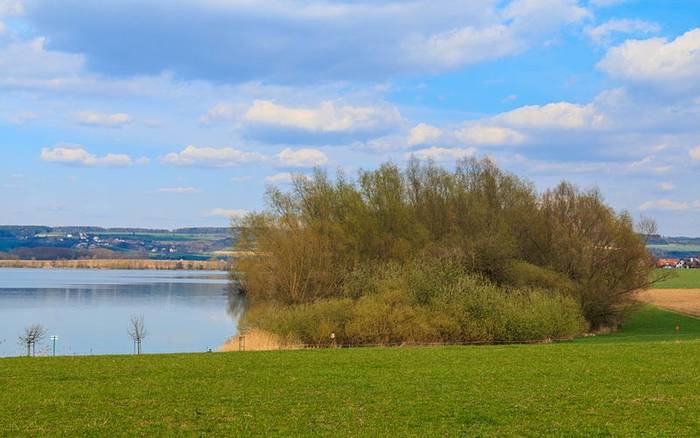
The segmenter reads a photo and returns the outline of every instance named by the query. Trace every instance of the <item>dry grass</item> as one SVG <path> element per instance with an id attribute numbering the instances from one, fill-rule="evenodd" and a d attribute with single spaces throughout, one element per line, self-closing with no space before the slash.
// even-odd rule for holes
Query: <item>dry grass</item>
<path id="1" fill-rule="evenodd" d="M 159 270 L 176 270 L 180 269 L 193 270 L 227 270 L 229 266 L 227 262 L 221 261 L 188 261 L 166 260 L 126 259 L 87 259 L 83 260 L 54 260 L 50 261 L 28 260 L 0 260 L 0 268 L 42 268 L 46 269 L 53 268 L 94 269 L 136 269 Z"/>
<path id="2" fill-rule="evenodd" d="M 654 289 L 636 293 L 636 298 L 641 301 L 663 308 L 686 314 L 700 317 L 700 289 Z"/>
<path id="3" fill-rule="evenodd" d="M 290 346 L 282 341 L 277 335 L 260 330 L 247 331 L 244 335 L 239 334 L 228 339 L 220 348 L 220 352 L 249 351 L 262 351 L 299 349 L 299 347 Z"/>

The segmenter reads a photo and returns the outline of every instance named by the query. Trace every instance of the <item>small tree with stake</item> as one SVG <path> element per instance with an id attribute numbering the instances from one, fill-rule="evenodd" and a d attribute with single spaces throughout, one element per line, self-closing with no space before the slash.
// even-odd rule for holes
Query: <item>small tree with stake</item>
<path id="1" fill-rule="evenodd" d="M 134 343 L 134 349 L 136 354 L 142 354 L 142 340 L 146 337 L 148 333 L 145 327 L 143 315 L 139 316 L 133 315 L 131 316 L 130 325 L 128 332 L 129 336 L 131 337 Z"/>
<path id="2" fill-rule="evenodd" d="M 27 352 L 27 356 L 35 355 L 35 347 L 36 343 L 40 341 L 46 334 L 46 329 L 42 326 L 38 324 L 34 324 L 29 327 L 25 328 L 25 332 L 18 337 L 20 344 L 26 346 Z"/>

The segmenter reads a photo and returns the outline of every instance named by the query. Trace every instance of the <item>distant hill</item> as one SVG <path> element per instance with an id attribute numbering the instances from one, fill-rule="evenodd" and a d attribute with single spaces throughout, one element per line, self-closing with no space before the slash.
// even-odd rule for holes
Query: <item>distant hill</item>
<path id="1" fill-rule="evenodd" d="M 233 247 L 235 240 L 235 233 L 229 227 L 194 227 L 171 230 L 140 228 L 109 228 L 89 226 L 65 226 L 57 227 L 21 226 L 0 226 L 0 258 L 8 259 L 65 260 L 92 258 L 126 258 L 180 260 L 207 260 L 213 258 L 226 258 L 222 254 Z"/>

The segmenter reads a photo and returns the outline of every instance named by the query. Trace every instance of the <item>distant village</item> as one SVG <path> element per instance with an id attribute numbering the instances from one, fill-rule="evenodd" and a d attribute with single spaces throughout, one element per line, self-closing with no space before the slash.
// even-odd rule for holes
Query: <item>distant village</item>
<path id="1" fill-rule="evenodd" d="M 656 264 L 657 268 L 668 269 L 700 269 L 700 258 L 692 257 L 688 257 L 686 258 L 663 258 L 657 259 Z"/>
<path id="2" fill-rule="evenodd" d="M 43 260 L 98 258 L 104 259 L 117 258 L 140 258 L 174 260 L 208 260 L 212 258 L 226 258 L 226 253 L 232 248 L 234 241 L 230 228 L 192 228 L 171 230 L 128 229 L 130 228 L 110 229 L 91 227 L 64 227 L 0 226 L 0 259 Z"/>

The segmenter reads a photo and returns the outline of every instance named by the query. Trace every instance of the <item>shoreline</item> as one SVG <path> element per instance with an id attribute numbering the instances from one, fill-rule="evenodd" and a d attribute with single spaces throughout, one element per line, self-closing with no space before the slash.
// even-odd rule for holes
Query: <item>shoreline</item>
<path id="1" fill-rule="evenodd" d="M 0 268 L 52 269 L 113 269 L 136 270 L 198 270 L 227 271 L 231 262 L 225 261 L 154 260 L 142 259 L 82 259 L 80 260 L 0 260 Z"/>

